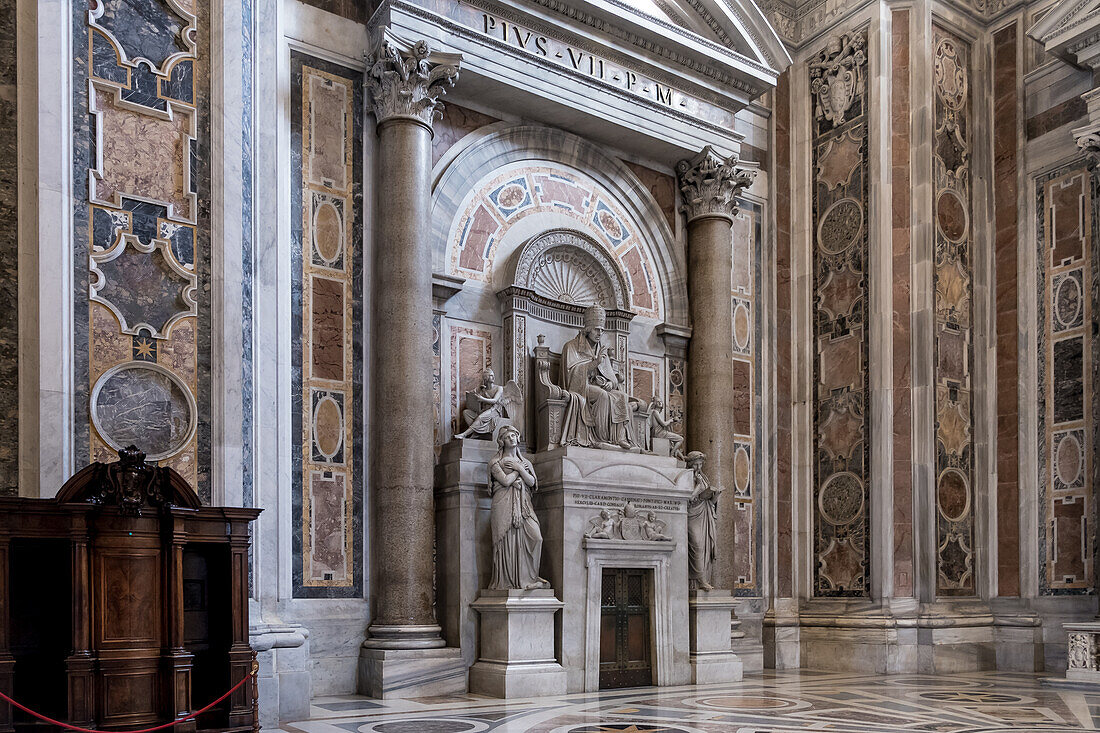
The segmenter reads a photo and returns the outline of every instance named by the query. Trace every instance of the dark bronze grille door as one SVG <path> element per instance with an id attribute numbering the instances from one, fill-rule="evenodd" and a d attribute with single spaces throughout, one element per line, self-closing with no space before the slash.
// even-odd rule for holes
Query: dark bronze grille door
<path id="1" fill-rule="evenodd" d="M 603 570 L 601 600 L 600 673 L 600 689 L 607 689 L 646 686 L 653 684 L 651 655 L 650 588 L 650 570 L 610 568 Z"/>

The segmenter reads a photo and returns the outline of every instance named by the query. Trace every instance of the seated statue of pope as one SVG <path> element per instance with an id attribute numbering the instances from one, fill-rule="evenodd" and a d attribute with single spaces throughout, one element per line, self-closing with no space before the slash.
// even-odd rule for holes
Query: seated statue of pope
<path id="1" fill-rule="evenodd" d="M 602 340 L 602 333 L 606 323 L 606 312 L 600 305 L 592 305 L 584 311 L 584 329 L 562 347 L 561 366 L 564 388 L 569 394 L 569 403 L 564 415 L 561 444 L 641 451 L 632 426 L 633 412 L 639 408 L 639 402 L 622 390 L 622 381 Z"/>

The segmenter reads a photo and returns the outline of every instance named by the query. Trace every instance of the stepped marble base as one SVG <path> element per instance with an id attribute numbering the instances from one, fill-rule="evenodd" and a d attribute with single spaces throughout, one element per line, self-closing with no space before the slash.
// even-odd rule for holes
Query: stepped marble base
<path id="1" fill-rule="evenodd" d="M 743 677 L 743 661 L 732 651 L 731 640 L 733 611 L 735 602 L 730 591 L 726 590 L 692 591 L 689 595 L 690 653 L 691 684 L 714 684 L 740 681 Z"/>
<path id="2" fill-rule="evenodd" d="M 370 697 L 383 699 L 462 694 L 467 690 L 467 670 L 462 658 L 461 650 L 456 648 L 400 649 L 385 649 L 364 647 L 360 648 L 359 667 L 359 693 Z"/>
<path id="3" fill-rule="evenodd" d="M 565 694 L 567 681 L 565 669 L 557 662 L 555 654 L 555 614 L 565 606 L 555 597 L 553 589 L 538 590 L 484 590 L 472 606 L 480 614 L 481 657 L 469 670 L 470 692 L 504 698 L 519 698 Z"/>

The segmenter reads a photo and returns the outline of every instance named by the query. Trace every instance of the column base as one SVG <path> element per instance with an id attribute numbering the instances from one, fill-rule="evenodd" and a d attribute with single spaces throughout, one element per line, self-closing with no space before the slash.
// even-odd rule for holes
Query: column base
<path id="1" fill-rule="evenodd" d="M 402 649 L 374 648 L 367 646 L 368 640 L 360 650 L 358 680 L 358 690 L 360 694 L 379 699 L 388 699 L 461 694 L 467 691 L 467 671 L 459 648 Z"/>
<path id="2" fill-rule="evenodd" d="M 731 641 L 733 611 L 736 603 L 729 590 L 690 591 L 688 603 L 689 608 L 691 684 L 711 684 L 741 681 L 743 677 L 743 662 L 732 650 Z"/>
<path id="3" fill-rule="evenodd" d="M 504 698 L 564 695 L 567 688 L 567 674 L 555 657 L 555 614 L 565 606 L 550 589 L 535 590 L 484 590 L 472 607 L 480 613 L 481 653 L 480 660 L 471 667 L 469 676 L 470 692 Z"/>

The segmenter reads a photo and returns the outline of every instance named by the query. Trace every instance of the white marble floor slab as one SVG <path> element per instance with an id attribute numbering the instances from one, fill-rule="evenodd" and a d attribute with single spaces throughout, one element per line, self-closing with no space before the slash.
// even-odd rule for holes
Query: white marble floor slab
<path id="1" fill-rule="evenodd" d="M 1005 672 L 934 676 L 930 675 L 884 676 L 812 671 L 776 672 L 768 670 L 735 684 L 619 690 L 523 700 L 505 701 L 471 695 L 384 701 L 358 697 L 326 697 L 313 700 L 310 721 L 283 724 L 280 733 L 600 733 L 793 733 L 797 731 L 827 731 L 831 733 L 1004 733 L 1010 731 L 1058 732 L 1100 729 L 1100 690 L 1050 688 L 1040 684 L 1038 675 Z"/>

